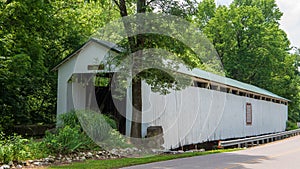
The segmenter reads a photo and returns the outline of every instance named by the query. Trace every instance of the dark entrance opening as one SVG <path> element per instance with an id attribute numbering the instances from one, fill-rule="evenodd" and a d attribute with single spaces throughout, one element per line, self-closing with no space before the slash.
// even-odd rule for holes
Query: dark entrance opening
<path id="1" fill-rule="evenodd" d="M 97 74 L 94 79 L 95 93 L 98 109 L 101 113 L 106 115 L 112 118 L 116 121 L 118 131 L 122 134 L 125 135 L 126 129 L 126 117 L 125 119 L 126 111 L 126 94 L 120 97 L 116 98 L 113 99 L 112 92 L 112 90 L 113 92 L 115 87 L 113 82 L 112 81 L 113 73 L 100 73 L 102 74 Z"/>

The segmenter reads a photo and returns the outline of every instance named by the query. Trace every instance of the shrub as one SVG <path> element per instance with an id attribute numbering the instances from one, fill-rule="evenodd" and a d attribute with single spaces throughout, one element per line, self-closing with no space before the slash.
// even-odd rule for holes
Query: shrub
<path id="1" fill-rule="evenodd" d="M 0 140 L 0 162 L 5 163 L 7 163 L 11 161 L 18 161 L 23 159 L 27 159 L 25 158 L 28 157 L 28 152 L 26 152 L 26 148 L 25 147 L 28 140 L 26 139 L 21 138 L 21 136 L 13 135 L 14 136 L 5 137 L 5 136 L 2 132 L 0 135 L 1 142 Z"/>
<path id="2" fill-rule="evenodd" d="M 53 134 L 49 132 L 47 132 L 43 142 L 51 154 L 66 154 L 79 151 L 98 149 L 100 148 L 98 145 L 105 148 L 112 147 L 128 147 L 126 143 L 126 139 L 116 130 L 117 126 L 115 121 L 111 118 L 102 114 L 92 111 L 70 111 L 70 112 L 63 114 L 59 116 L 62 125 L 57 129 L 57 133 Z"/>
<path id="3" fill-rule="evenodd" d="M 93 111 L 77 111 L 76 113 L 79 120 L 82 126 L 84 131 L 95 141 L 97 142 L 101 142 L 105 140 L 109 139 L 109 135 L 112 130 L 112 129 L 108 123 L 107 123 L 105 118 L 104 115 L 101 114 Z"/>
<path id="4" fill-rule="evenodd" d="M 287 121 L 286 125 L 286 129 L 287 131 L 292 130 L 298 129 L 297 123 L 291 121 Z"/>
<path id="5" fill-rule="evenodd" d="M 74 110 L 71 111 L 60 115 L 58 116 L 59 120 L 61 120 L 62 124 L 63 125 L 59 127 L 61 127 L 68 126 L 72 128 L 74 128 L 80 125 L 78 119 Z"/>
<path id="6" fill-rule="evenodd" d="M 0 163 L 8 163 L 11 161 L 20 161 L 32 158 L 40 158 L 45 156 L 46 155 L 44 151 L 43 146 L 39 143 L 31 139 L 25 139 L 18 135 L 7 136 L 7 137 L 2 133 L 0 133 Z"/>
<path id="7" fill-rule="evenodd" d="M 59 127 L 70 126 L 72 128 L 77 127 L 75 126 L 80 126 L 80 123 L 78 117 L 79 116 L 83 115 L 84 112 L 87 116 L 91 115 L 91 117 L 94 117 L 95 114 L 99 114 L 100 117 L 101 115 L 101 120 L 104 119 L 107 124 L 109 124 L 110 127 L 114 129 L 117 129 L 117 124 L 115 120 L 112 117 L 105 115 L 92 111 L 87 111 L 81 110 L 83 111 L 78 111 L 72 110 L 72 111 L 62 114 L 59 116 L 59 120 L 62 122 L 62 126 Z M 99 121 L 99 118 L 98 119 Z"/>
<path id="8" fill-rule="evenodd" d="M 27 145 L 27 150 L 29 154 L 29 158 L 34 159 L 38 159 L 47 157 L 49 154 L 49 152 L 43 141 L 37 141 L 31 138 L 31 139 L 27 140 L 30 142 Z"/>
<path id="9" fill-rule="evenodd" d="M 104 115 L 93 111 L 77 111 L 76 113 L 79 120 L 84 130 L 97 144 L 106 149 L 119 148 L 131 147 L 131 146 L 127 144 L 127 139 L 116 130 L 116 122 L 112 119 L 107 116 Z"/>
<path id="10" fill-rule="evenodd" d="M 83 133 L 79 127 L 79 126 L 72 128 L 68 125 L 58 130 L 58 133 L 54 134 L 47 132 L 45 137 L 43 141 L 46 146 L 51 154 L 66 154 L 78 151 L 94 149 L 96 146 L 90 138 Z"/>

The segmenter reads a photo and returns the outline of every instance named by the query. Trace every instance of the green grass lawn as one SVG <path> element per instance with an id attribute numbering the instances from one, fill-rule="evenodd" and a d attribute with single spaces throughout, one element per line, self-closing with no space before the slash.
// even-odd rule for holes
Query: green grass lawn
<path id="1" fill-rule="evenodd" d="M 118 159 L 98 160 L 88 160 L 84 162 L 76 162 L 69 165 L 57 166 L 52 166 L 48 168 L 51 169 L 105 169 L 118 168 L 128 166 L 150 163 L 154 162 L 170 160 L 180 158 L 190 157 L 203 155 L 212 154 L 218 153 L 235 151 L 241 149 L 222 149 L 220 150 L 216 150 L 201 152 L 195 152 L 185 153 L 173 155 L 159 155 L 147 157 L 139 158 L 124 158 Z"/>

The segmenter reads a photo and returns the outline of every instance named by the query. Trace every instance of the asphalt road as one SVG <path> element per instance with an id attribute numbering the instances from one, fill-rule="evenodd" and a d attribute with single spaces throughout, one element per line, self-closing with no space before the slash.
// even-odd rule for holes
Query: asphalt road
<path id="1" fill-rule="evenodd" d="M 185 169 L 191 169 L 195 168 L 200 169 L 300 169 L 300 136 L 296 136 L 291 138 L 247 149 L 239 151 L 227 153 L 214 154 L 210 155 L 179 159 L 142 165 L 135 166 L 124 168 L 125 169 Z"/>

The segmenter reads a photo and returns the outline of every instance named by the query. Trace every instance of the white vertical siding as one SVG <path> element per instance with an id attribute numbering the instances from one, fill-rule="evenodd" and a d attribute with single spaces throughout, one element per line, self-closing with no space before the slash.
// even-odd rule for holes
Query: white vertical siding
<path id="1" fill-rule="evenodd" d="M 73 73 L 74 67 L 76 60 L 77 56 L 74 56 L 73 58 L 61 66 L 58 70 L 58 81 L 57 100 L 57 116 L 68 111 L 68 102 L 70 103 L 68 96 L 71 96 L 71 94 L 67 92 L 71 92 L 69 88 L 68 90 L 68 81 L 71 77 Z"/>
<path id="2" fill-rule="evenodd" d="M 143 118 L 143 135 L 145 135 L 148 126 L 162 126 L 164 131 L 164 147 L 168 149 L 176 147 L 180 145 L 185 145 L 207 141 L 250 136 L 283 131 L 285 130 L 287 117 L 287 106 L 282 104 L 278 104 L 266 101 L 258 100 L 217 91 L 193 87 L 189 87 L 181 91 L 173 91 L 169 94 L 165 96 L 160 95 L 157 93 L 152 93 L 149 86 L 144 83 L 143 86 L 143 105 L 145 111 Z M 246 103 L 251 103 L 252 107 L 252 125 L 248 126 L 246 124 Z"/>
<path id="3" fill-rule="evenodd" d="M 94 42 L 89 42 L 81 51 L 59 67 L 58 70 L 58 75 L 57 108 L 57 115 L 64 113 L 72 109 L 72 104 L 73 102 L 76 109 L 85 109 L 85 86 L 82 85 L 76 82 L 68 85 L 69 80 L 74 73 L 96 73 L 95 70 L 88 70 L 88 65 L 98 65 L 103 59 L 107 53 L 109 49 L 105 47 Z M 72 100 L 72 93 L 75 96 L 73 101 Z M 115 54 L 113 51 L 111 54 Z"/>

